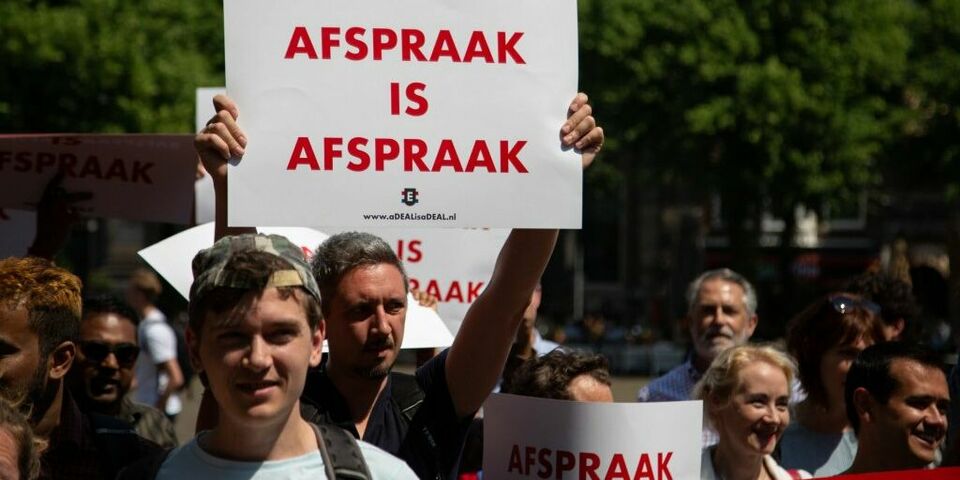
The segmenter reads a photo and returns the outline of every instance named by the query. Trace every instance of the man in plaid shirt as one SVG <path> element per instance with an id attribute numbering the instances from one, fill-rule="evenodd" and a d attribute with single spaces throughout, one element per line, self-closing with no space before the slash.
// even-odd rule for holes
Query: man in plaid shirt
<path id="1" fill-rule="evenodd" d="M 728 348 L 747 342 L 753 333 L 758 321 L 756 313 L 757 297 L 753 286 L 741 275 L 729 269 L 725 268 L 704 272 L 689 285 L 687 293 L 688 312 L 683 321 L 691 336 L 693 347 L 685 362 L 641 388 L 638 394 L 638 401 L 646 402 L 690 400 L 693 387 L 716 356 Z M 708 426 L 703 427 L 703 447 L 717 443 L 717 434 Z"/>

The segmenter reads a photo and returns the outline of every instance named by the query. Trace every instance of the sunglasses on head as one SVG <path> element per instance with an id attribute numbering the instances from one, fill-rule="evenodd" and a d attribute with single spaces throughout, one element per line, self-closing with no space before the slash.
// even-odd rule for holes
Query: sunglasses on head
<path id="1" fill-rule="evenodd" d="M 131 343 L 124 343 L 114 344 L 95 341 L 81 341 L 79 344 L 81 350 L 85 357 L 95 362 L 103 362 L 113 352 L 119 365 L 123 367 L 131 367 L 136 361 L 141 348 Z"/>
<path id="2" fill-rule="evenodd" d="M 842 315 L 851 312 L 857 308 L 862 308 L 876 315 L 880 315 L 881 311 L 881 307 L 874 302 L 864 299 L 857 299 L 843 295 L 838 295 L 829 298 L 829 301 L 835 311 Z"/>

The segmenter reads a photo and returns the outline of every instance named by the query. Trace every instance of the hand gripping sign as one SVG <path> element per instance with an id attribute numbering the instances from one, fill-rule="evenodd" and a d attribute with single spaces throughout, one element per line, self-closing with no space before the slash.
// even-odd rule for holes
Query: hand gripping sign
<path id="1" fill-rule="evenodd" d="M 209 223 L 186 230 L 137 252 L 140 256 L 186 299 L 189 299 L 189 290 L 193 280 L 192 269 L 192 259 L 199 250 L 214 245 L 214 223 Z M 453 337 L 437 313 L 428 308 L 421 307 L 412 297 L 408 297 L 408 307 L 402 349 L 447 347 L 452 344 Z M 308 228 L 260 228 L 259 233 L 283 235 L 303 249 L 305 256 L 309 258 L 317 245 L 327 238 L 327 234 Z"/>
<path id="2" fill-rule="evenodd" d="M 201 178 L 196 180 L 194 188 L 195 194 L 195 220 L 197 225 L 215 221 L 215 193 L 212 179 L 209 175 L 205 175 Z M 212 100 L 216 95 L 225 94 L 225 87 L 201 87 L 196 89 L 195 130 L 199 132 L 205 127 L 206 123 L 214 113 Z"/>
<path id="3" fill-rule="evenodd" d="M 643 403 L 586 403 L 493 393 L 484 406 L 484 445 L 483 472 L 485 478 L 506 479 L 577 479 L 696 480 L 700 477 L 702 401 Z"/>
<path id="4" fill-rule="evenodd" d="M 451 0 L 288 1 L 268 4 L 254 0 L 224 2 L 227 92 L 240 106 L 239 122 L 249 138 L 243 160 L 229 172 L 230 225 L 292 225 L 580 228 L 582 168 L 577 153 L 561 149 L 559 130 L 576 91 L 577 51 L 576 1 L 572 0 L 491 1 Z"/>

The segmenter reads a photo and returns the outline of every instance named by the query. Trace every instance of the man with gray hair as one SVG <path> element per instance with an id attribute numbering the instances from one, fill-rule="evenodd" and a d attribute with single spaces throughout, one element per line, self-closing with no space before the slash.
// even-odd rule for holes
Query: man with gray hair
<path id="1" fill-rule="evenodd" d="M 715 358 L 726 349 L 746 342 L 754 332 L 758 319 L 756 314 L 757 298 L 753 286 L 741 275 L 727 268 L 705 271 L 690 284 L 687 291 L 688 310 L 682 324 L 689 330 L 693 348 L 685 362 L 641 388 L 638 394 L 638 402 L 691 400 L 693 387 Z M 705 426 L 704 433 L 704 445 L 716 444 L 716 433 Z"/>

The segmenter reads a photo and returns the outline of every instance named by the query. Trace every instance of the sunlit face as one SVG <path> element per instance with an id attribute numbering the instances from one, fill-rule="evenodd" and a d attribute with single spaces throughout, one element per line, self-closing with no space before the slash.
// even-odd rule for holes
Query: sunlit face
<path id="1" fill-rule="evenodd" d="M 19 480 L 21 477 L 19 470 L 19 465 L 18 461 L 19 453 L 19 448 L 14 438 L 9 432 L 4 429 L 0 428 L 0 480 Z"/>
<path id="2" fill-rule="evenodd" d="M 847 374 L 853 362 L 862 351 L 873 344 L 873 340 L 861 337 L 852 343 L 835 346 L 824 352 L 820 364 L 820 376 L 826 396 L 827 406 L 841 406 L 845 404 L 844 388 Z"/>
<path id="3" fill-rule="evenodd" d="M 613 394 L 610 386 L 600 382 L 588 374 L 581 374 L 570 381 L 567 390 L 573 400 L 584 402 L 613 402 Z"/>
<path id="4" fill-rule="evenodd" d="M 757 362 L 744 367 L 739 373 L 739 383 L 728 402 L 724 405 L 720 399 L 709 398 L 710 417 L 720 437 L 720 443 L 745 458 L 771 454 L 790 421 L 788 405 L 790 392 L 787 378 L 783 370 L 766 362 Z"/>
<path id="5" fill-rule="evenodd" d="M 950 397 L 945 374 L 940 370 L 906 359 L 896 359 L 891 362 L 890 373 L 898 385 L 885 404 L 876 404 L 874 409 L 870 434 L 884 439 L 884 443 L 889 447 L 888 458 L 899 460 L 895 463 L 903 468 L 921 468 L 934 460 L 937 451 L 944 440 L 948 424 L 947 415 L 950 404 Z"/>
<path id="6" fill-rule="evenodd" d="M 695 305 L 689 314 L 690 332 L 697 355 L 707 363 L 711 362 L 717 355 L 730 347 L 744 343 L 752 335 L 757 323 L 757 317 L 749 313 L 744 302 L 745 294 L 744 289 L 736 283 L 716 278 L 702 283 Z"/>
<path id="7" fill-rule="evenodd" d="M 319 364 L 323 339 L 323 322 L 314 333 L 309 329 L 306 313 L 296 294 L 283 299 L 276 287 L 263 290 L 261 297 L 256 298 L 257 292 L 248 292 L 241 301 L 242 305 L 249 301 L 249 308 L 240 308 L 238 318 L 227 318 L 231 313 L 216 314 L 208 312 L 204 321 L 200 339 L 188 330 L 188 338 L 195 361 L 208 378 L 209 384 L 220 409 L 220 420 L 249 425 L 262 422 L 285 421 L 297 405 L 303 389 L 308 368 Z"/>
<path id="8" fill-rule="evenodd" d="M 39 412 L 30 412 L 34 404 L 40 401 L 45 389 L 47 376 L 47 363 L 41 356 L 38 336 L 30 327 L 28 321 L 28 311 L 24 308 L 10 308 L 6 306 L 0 306 L 0 393 L 7 400 L 16 405 L 26 414 Z"/>
<path id="9" fill-rule="evenodd" d="M 348 271 L 339 282 L 335 297 L 331 300 L 327 322 L 331 369 L 342 369 L 364 378 L 380 379 L 387 375 L 397 358 L 403 337 L 407 300 L 405 284 L 401 272 L 393 265 L 383 263 L 375 265 L 360 266 Z"/>
<path id="10" fill-rule="evenodd" d="M 130 355 L 135 349 L 130 348 L 137 346 L 137 328 L 130 319 L 113 313 L 96 313 L 85 318 L 81 324 L 79 345 L 77 359 L 79 368 L 75 367 L 71 375 L 80 375 L 84 393 L 88 399 L 106 407 L 113 406 L 119 403 L 130 388 L 133 379 L 136 354 Z M 113 348 L 112 352 L 99 360 L 94 357 L 94 346 L 98 349 L 103 346 Z"/>

